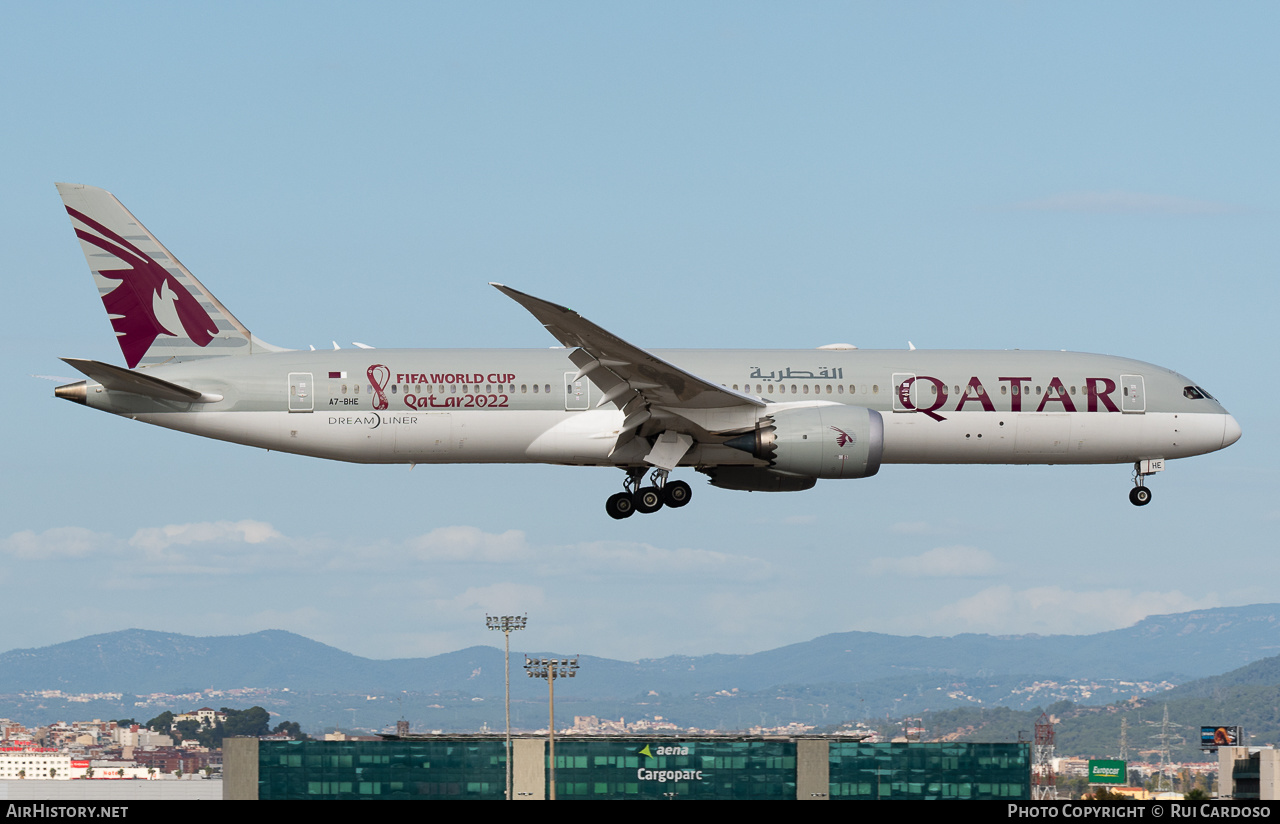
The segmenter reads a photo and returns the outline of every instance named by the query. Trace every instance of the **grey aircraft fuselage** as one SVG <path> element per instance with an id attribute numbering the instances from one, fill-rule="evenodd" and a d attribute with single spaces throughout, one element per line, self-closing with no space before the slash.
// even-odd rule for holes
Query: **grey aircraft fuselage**
<path id="1" fill-rule="evenodd" d="M 89 379 L 57 388 L 56 396 L 161 427 L 271 450 L 359 463 L 535 463 L 617 467 L 626 471 L 624 490 L 610 497 L 605 508 L 614 519 L 688 504 L 692 488 L 667 476 L 679 467 L 693 467 L 721 489 L 797 492 L 822 479 L 865 478 L 888 464 L 1135 464 L 1130 501 L 1139 506 L 1151 501 L 1144 477 L 1164 469 L 1164 461 L 1220 450 L 1240 438 L 1240 425 L 1209 393 L 1178 373 L 1147 363 L 1104 355 L 1041 351 L 861 350 L 841 343 L 810 350 L 647 350 L 629 343 L 567 308 L 499 284 L 492 285 L 529 311 L 563 346 L 556 349 L 512 350 L 465 349 L 295 351 L 272 346 L 257 338 L 111 194 L 95 187 L 57 184 L 128 368 L 90 360 L 64 359 Z"/>
<path id="2" fill-rule="evenodd" d="M 217 358 L 148 367 L 151 375 L 222 398 L 212 403 L 187 403 L 92 388 L 85 398 L 89 406 L 171 429 L 272 450 L 361 463 L 545 463 L 626 467 L 638 460 L 631 449 L 610 454 L 624 412 L 594 408 L 601 393 L 588 381 L 571 381 L 577 370 L 564 350 L 386 349 L 267 353 L 247 358 Z M 883 463 L 966 464 L 1098 464 L 1187 457 L 1221 449 L 1239 437 L 1239 427 L 1224 407 L 1206 395 L 1187 397 L 1193 381 L 1162 367 L 1118 357 L 1053 351 L 933 351 L 919 350 L 654 350 L 652 354 L 726 387 L 758 396 L 780 409 L 830 402 L 880 411 L 883 421 Z M 766 467 L 767 462 L 738 449 L 700 441 L 680 459 L 680 466 L 727 465 Z M 367 375 L 376 365 L 385 365 L 391 380 L 376 388 Z"/>

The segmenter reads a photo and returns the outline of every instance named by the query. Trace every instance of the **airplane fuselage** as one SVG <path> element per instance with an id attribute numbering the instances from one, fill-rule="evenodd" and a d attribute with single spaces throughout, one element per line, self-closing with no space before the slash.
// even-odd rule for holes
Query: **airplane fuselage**
<path id="1" fill-rule="evenodd" d="M 870 478 L 885 464 L 986 464 L 1135 463 L 1131 502 L 1142 507 L 1152 499 L 1143 478 L 1164 469 L 1164 461 L 1219 450 L 1240 438 L 1240 426 L 1208 393 L 1174 371 L 1130 359 L 1068 352 L 861 350 L 839 344 L 811 350 L 648 350 L 634 345 L 568 308 L 500 284 L 490 284 L 527 310 L 562 347 L 536 350 L 287 350 L 266 343 L 251 332 L 108 191 L 72 183 L 57 186 L 127 366 L 64 357 L 89 379 L 55 389 L 56 396 L 159 426 L 271 450 L 360 463 L 539 463 L 623 468 L 627 478 L 604 506 L 613 519 L 686 506 L 693 492 L 687 481 L 668 481 L 675 468 L 693 466 L 720 488 L 749 491 L 800 491 L 821 479 Z"/>
<path id="2" fill-rule="evenodd" d="M 540 463 L 613 466 L 635 465 L 643 455 L 613 448 L 624 413 L 614 408 L 595 408 L 601 393 L 586 379 L 573 380 L 577 370 L 564 350 L 359 350 L 297 351 L 152 366 L 144 372 L 222 399 L 207 403 L 183 403 L 112 391 L 90 382 L 85 400 L 90 406 L 175 430 L 278 451 L 360 463 Z M 653 350 L 653 354 L 721 385 L 767 401 L 764 412 L 833 403 L 879 411 L 883 421 L 883 463 L 994 464 L 1121 463 L 1192 456 L 1223 448 L 1239 437 L 1239 427 L 1223 407 L 1186 378 L 1164 367 L 1117 357 L 1066 352 L 930 350 Z M 680 465 L 767 465 L 744 451 L 713 443 L 698 443 L 681 458 Z"/>

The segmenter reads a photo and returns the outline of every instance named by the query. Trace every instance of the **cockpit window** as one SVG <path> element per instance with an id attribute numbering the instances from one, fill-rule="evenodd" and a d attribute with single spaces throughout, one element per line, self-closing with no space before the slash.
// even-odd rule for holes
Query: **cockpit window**
<path id="1" fill-rule="evenodd" d="M 1188 386 L 1184 388 L 1183 393 L 1186 398 L 1194 400 L 1202 399 L 1215 400 L 1208 392 L 1197 386 Z"/>

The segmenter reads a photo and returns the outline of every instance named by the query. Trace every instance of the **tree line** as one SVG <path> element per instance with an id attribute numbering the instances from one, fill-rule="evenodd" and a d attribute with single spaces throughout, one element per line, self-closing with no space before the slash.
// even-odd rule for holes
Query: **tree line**
<path id="1" fill-rule="evenodd" d="M 221 748 L 223 738 L 240 736 L 259 737 L 274 734 L 283 734 L 296 740 L 303 740 L 309 738 L 301 730 L 297 721 L 282 721 L 272 728 L 268 711 L 258 705 L 247 709 L 239 710 L 227 707 L 220 708 L 219 713 L 225 714 L 225 721 L 216 719 L 212 726 L 202 726 L 198 720 L 190 719 L 175 723 L 175 715 L 170 711 L 163 712 L 146 722 L 145 727 L 158 733 L 173 735 L 176 740 L 197 740 L 202 747 Z M 134 718 L 115 720 L 116 726 L 131 726 L 138 723 Z"/>

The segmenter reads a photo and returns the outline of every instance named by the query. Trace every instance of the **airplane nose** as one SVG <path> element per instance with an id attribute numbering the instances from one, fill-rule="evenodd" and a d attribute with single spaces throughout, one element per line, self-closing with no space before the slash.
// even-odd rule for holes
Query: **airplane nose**
<path id="1" fill-rule="evenodd" d="M 1234 443 L 1241 438 L 1242 432 L 1241 427 L 1233 416 L 1229 414 L 1225 416 L 1222 446 L 1224 448 Z"/>

